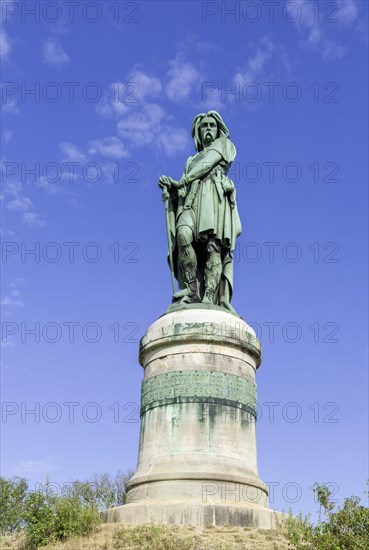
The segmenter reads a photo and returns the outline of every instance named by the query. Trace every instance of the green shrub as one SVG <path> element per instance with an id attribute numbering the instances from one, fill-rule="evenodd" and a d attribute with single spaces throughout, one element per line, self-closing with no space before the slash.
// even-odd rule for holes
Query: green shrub
<path id="1" fill-rule="evenodd" d="M 5 535 L 24 527 L 27 548 L 33 549 L 58 540 L 64 540 L 69 537 L 88 534 L 101 522 L 99 511 L 110 507 L 124 504 L 126 500 L 126 486 L 133 473 L 118 471 L 116 475 L 112 476 L 107 473 L 96 474 L 91 478 L 85 481 L 75 481 L 66 490 L 62 496 L 56 495 L 53 491 L 48 479 L 38 492 L 29 492 L 28 484 L 25 479 L 16 477 L 9 479 L 0 477 L 0 533 Z"/>
<path id="2" fill-rule="evenodd" d="M 81 501 L 75 498 L 69 498 L 63 497 L 57 499 L 55 509 L 54 530 L 55 536 L 57 540 L 64 540 L 69 537 L 78 535 L 83 536 L 92 532 L 96 526 L 101 523 L 100 515 L 95 506 L 84 506 Z"/>
<path id="3" fill-rule="evenodd" d="M 331 491 L 327 485 L 315 483 L 313 489 L 321 508 L 328 519 L 323 522 L 320 517 L 317 525 L 312 525 L 308 518 L 294 518 L 290 515 L 286 522 L 287 534 L 291 547 L 297 550 L 369 550 L 369 509 L 361 505 L 361 499 L 355 496 L 345 499 L 342 507 L 335 511 L 335 505 L 331 500 Z"/>
<path id="4" fill-rule="evenodd" d="M 105 472 L 99 474 L 95 474 L 89 479 L 85 481 L 81 481 L 75 480 L 69 490 L 68 495 L 77 497 L 86 503 L 97 506 L 101 511 L 116 506 L 124 505 L 126 501 L 126 491 L 127 483 L 134 473 L 131 471 L 124 473 L 120 469 L 114 477 Z"/>
<path id="5" fill-rule="evenodd" d="M 48 483 L 47 481 L 44 492 L 29 493 L 25 505 L 25 517 L 26 525 L 25 529 L 27 549 L 31 550 L 58 540 L 64 540 L 69 537 L 81 535 L 86 535 L 93 531 L 95 527 L 101 523 L 100 515 L 96 507 L 89 504 L 84 504 L 78 497 L 58 497 L 50 492 Z"/>
<path id="6" fill-rule="evenodd" d="M 11 533 L 17 531 L 24 523 L 24 505 L 28 489 L 28 485 L 26 479 L 18 477 L 7 479 L 3 477 L 0 477 L 0 532 L 3 534 Z"/>
<path id="7" fill-rule="evenodd" d="M 288 517 L 280 525 L 287 533 L 287 538 L 290 542 L 290 546 L 296 548 L 300 548 L 299 544 L 304 540 L 308 538 L 312 528 L 312 525 L 309 520 L 309 516 L 304 517 L 301 513 L 297 517 L 292 515 L 292 513 L 290 510 Z"/>
<path id="8" fill-rule="evenodd" d="M 55 516 L 54 512 L 54 508 L 56 497 L 39 492 L 37 492 L 28 494 L 25 504 L 25 517 L 26 525 L 25 529 L 27 545 L 28 548 L 37 548 L 55 540 L 54 533 L 54 520 Z"/>

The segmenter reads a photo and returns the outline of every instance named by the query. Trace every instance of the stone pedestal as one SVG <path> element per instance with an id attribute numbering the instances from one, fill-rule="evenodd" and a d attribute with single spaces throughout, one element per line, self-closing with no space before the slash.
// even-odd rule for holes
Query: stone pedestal
<path id="1" fill-rule="evenodd" d="M 241 319 L 218 307 L 204 308 L 200 303 L 189 308 L 166 314 L 151 325 L 140 343 L 140 362 L 144 369 L 141 399 L 141 427 L 137 471 L 128 484 L 127 504 L 104 513 L 105 521 L 118 521 L 129 524 L 156 523 L 169 523 L 193 525 L 236 525 L 267 528 L 275 527 L 276 513 L 268 509 L 268 490 L 258 476 L 256 445 L 256 391 L 255 374 L 261 360 L 260 344 L 251 328 Z"/>

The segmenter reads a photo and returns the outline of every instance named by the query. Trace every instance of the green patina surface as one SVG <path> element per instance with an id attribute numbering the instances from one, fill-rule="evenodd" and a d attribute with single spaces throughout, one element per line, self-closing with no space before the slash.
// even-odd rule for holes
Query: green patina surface
<path id="1" fill-rule="evenodd" d="M 158 375 L 142 382 L 141 403 L 141 414 L 151 408 L 176 403 L 192 402 L 197 403 L 217 403 L 244 409 L 256 416 L 256 386 L 252 381 L 230 374 L 196 370 L 191 371 L 177 371 Z"/>

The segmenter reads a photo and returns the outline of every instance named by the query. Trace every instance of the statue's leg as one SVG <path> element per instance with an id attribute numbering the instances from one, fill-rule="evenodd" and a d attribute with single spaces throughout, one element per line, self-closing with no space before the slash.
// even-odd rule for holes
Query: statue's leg
<path id="1" fill-rule="evenodd" d="M 207 242 L 207 257 L 204 276 L 205 280 L 205 293 L 202 302 L 207 303 L 214 303 L 214 296 L 220 282 L 222 271 L 221 248 L 220 242 L 210 236 Z"/>
<path id="2" fill-rule="evenodd" d="M 190 227 L 184 225 L 177 228 L 177 237 L 179 261 L 184 275 L 184 280 L 186 285 L 185 289 L 173 295 L 173 300 L 180 300 L 185 303 L 198 302 L 201 300 L 199 292 L 199 283 L 197 277 L 197 256 L 192 244 L 193 240 L 193 233 Z"/>

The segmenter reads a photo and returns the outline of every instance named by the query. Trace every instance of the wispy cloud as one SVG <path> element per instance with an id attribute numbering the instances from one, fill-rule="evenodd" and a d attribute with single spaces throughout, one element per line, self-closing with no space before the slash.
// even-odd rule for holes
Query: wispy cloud
<path id="1" fill-rule="evenodd" d="M 60 469 L 60 465 L 58 464 L 59 458 L 55 457 L 45 457 L 47 458 L 31 459 L 24 459 L 14 464 L 10 468 L 11 474 L 16 475 L 23 476 L 33 474 L 38 474 L 46 476 L 50 473 Z"/>
<path id="2" fill-rule="evenodd" d="M 62 67 L 70 62 L 70 58 L 66 52 L 63 49 L 60 43 L 55 39 L 49 39 L 43 43 L 43 56 L 45 63 L 46 63 L 53 67 Z"/>
<path id="3" fill-rule="evenodd" d="M 121 119 L 117 125 L 118 133 L 129 141 L 131 144 L 141 146 L 147 145 L 153 143 L 155 137 L 160 131 L 162 123 L 165 117 L 165 111 L 161 106 L 155 103 L 151 103 L 144 105 L 128 116 Z"/>
<path id="4" fill-rule="evenodd" d="M 91 155 L 101 155 L 108 158 L 116 159 L 120 159 L 129 156 L 129 154 L 125 146 L 120 139 L 114 136 L 110 136 L 105 138 L 91 141 L 89 145 L 88 153 Z"/>
<path id="5" fill-rule="evenodd" d="M 344 27 L 351 26 L 357 18 L 359 13 L 358 6 L 354 0 L 339 0 L 338 5 L 339 11 L 337 15 L 338 20 L 338 24 Z"/>
<path id="6" fill-rule="evenodd" d="M 31 226 L 42 227 L 46 225 L 46 221 L 40 214 L 33 212 L 26 212 L 22 214 L 22 222 L 26 224 Z"/>
<path id="7" fill-rule="evenodd" d="M 180 52 L 174 59 L 169 62 L 170 68 L 167 74 L 166 95 L 172 100 L 176 102 L 181 102 L 187 99 L 190 95 L 198 90 L 201 84 L 201 77 L 200 73 L 193 64 L 186 61 Z"/>
<path id="8" fill-rule="evenodd" d="M 326 61 L 337 60 L 342 58 L 347 52 L 347 47 L 330 37 L 328 31 L 333 26 L 322 20 L 322 17 L 317 17 L 311 0 L 287 0 L 286 5 L 286 10 L 291 12 L 291 17 L 295 11 L 298 4 L 300 10 L 301 16 L 296 22 L 295 27 L 301 36 L 300 47 L 316 52 Z M 340 0 L 334 3 L 338 9 L 336 14 L 330 16 L 336 20 L 334 27 L 340 29 L 352 27 L 358 15 L 358 8 L 355 0 Z"/>
<path id="9" fill-rule="evenodd" d="M 3 132 L 3 140 L 5 145 L 8 145 L 13 136 L 13 132 L 11 130 L 5 129 Z"/>
<path id="10" fill-rule="evenodd" d="M 126 94 L 128 97 L 135 98 L 141 101 L 145 99 L 152 98 L 157 98 L 161 94 L 162 90 L 162 84 L 159 78 L 148 74 L 143 71 L 139 66 L 135 66 L 128 74 L 128 83 L 132 83 L 137 87 L 134 87 L 129 90 L 129 85 L 125 86 L 127 87 Z"/>
<path id="11" fill-rule="evenodd" d="M 71 170 L 67 170 L 61 176 L 70 181 L 81 179 L 84 167 L 89 163 L 97 163 L 104 182 L 109 183 L 113 182 L 112 168 L 110 163 L 105 159 L 118 160 L 129 156 L 130 154 L 125 144 L 117 136 L 108 136 L 106 137 L 89 141 L 85 151 L 76 145 L 70 142 L 62 142 L 59 146 L 64 156 L 62 160 L 63 163 L 76 163 L 76 169 Z M 54 192 L 48 182 L 44 182 L 40 181 L 38 185 L 45 188 L 46 191 Z M 104 157 L 100 161 L 100 157 Z"/>
<path id="12" fill-rule="evenodd" d="M 96 112 L 101 116 L 105 118 L 109 118 L 113 117 L 118 118 L 125 114 L 128 110 L 128 107 L 125 102 L 126 100 L 125 96 L 123 96 L 124 84 L 121 82 L 115 82 L 110 85 L 110 89 L 96 106 Z"/>
<path id="13" fill-rule="evenodd" d="M 96 109 L 99 115 L 108 118 L 119 118 L 128 113 L 132 108 L 145 101 L 157 98 L 162 93 L 162 84 L 159 78 L 148 74 L 137 64 L 127 75 L 125 82 L 119 81 L 113 82 L 110 86 L 110 90 L 97 105 Z"/>
<path id="14" fill-rule="evenodd" d="M 238 68 L 232 78 L 235 90 L 238 85 L 240 90 L 249 84 L 254 83 L 260 84 L 266 81 L 279 81 L 282 79 L 290 78 L 292 73 L 291 62 L 284 45 L 277 41 L 272 40 L 270 36 L 267 35 L 259 39 L 258 43 L 250 44 L 248 56 L 244 65 Z M 221 92 L 215 89 L 215 94 L 210 96 L 216 108 L 216 102 L 220 100 Z M 250 102 L 245 102 L 248 108 L 254 109 L 257 104 Z"/>
<path id="15" fill-rule="evenodd" d="M 24 224 L 41 227 L 46 225 L 46 220 L 39 214 L 33 211 L 34 209 L 34 204 L 30 198 L 23 194 L 23 185 L 18 181 L 5 181 L 2 188 L 2 200 L 4 205 L 8 210 L 21 213 L 21 220 Z"/>
<path id="16" fill-rule="evenodd" d="M 121 158 L 130 154 L 131 148 L 147 146 L 166 155 L 171 156 L 185 149 L 189 143 L 188 131 L 178 127 L 161 103 L 162 99 L 168 97 L 177 101 L 184 100 L 193 89 L 195 80 L 199 79 L 199 74 L 190 64 L 186 64 L 179 57 L 172 61 L 168 74 L 168 78 L 165 84 L 155 75 L 147 73 L 141 65 L 137 65 L 130 70 L 124 80 L 125 84 L 117 81 L 110 86 L 110 90 L 97 107 L 97 111 L 100 116 L 117 120 L 117 133 L 120 139 L 114 136 L 90 142 L 88 150 L 89 154 L 99 154 L 113 158 Z"/>
<path id="17" fill-rule="evenodd" d="M 27 211 L 28 210 L 33 208 L 33 205 L 32 200 L 25 196 L 17 196 L 15 199 L 11 200 L 7 203 L 7 208 L 11 210 Z"/>
<path id="18" fill-rule="evenodd" d="M 221 51 L 221 47 L 217 44 L 213 42 L 204 40 L 197 32 L 189 31 L 183 40 L 178 43 L 178 51 L 183 55 L 188 55 L 194 58 L 194 57 L 207 56 L 211 54 L 217 53 Z"/>
<path id="19" fill-rule="evenodd" d="M 5 315 L 9 315 L 14 313 L 15 309 L 20 307 L 24 307 L 24 303 L 21 297 L 21 293 L 19 287 L 27 281 L 23 277 L 18 277 L 11 280 L 10 284 L 10 288 L 7 294 L 1 300 L 1 306 L 3 306 L 3 311 Z"/>
<path id="20" fill-rule="evenodd" d="M 62 142 L 59 146 L 64 156 L 63 162 L 76 162 L 83 163 L 87 162 L 87 156 L 75 145 L 69 142 Z"/>
<path id="21" fill-rule="evenodd" d="M 189 132 L 182 128 L 176 127 L 166 126 L 160 134 L 158 138 L 158 148 L 162 150 L 167 156 L 172 156 L 179 152 L 186 150 L 189 145 Z"/>
<path id="22" fill-rule="evenodd" d="M 274 44 L 268 36 L 264 36 L 260 41 L 255 50 L 248 59 L 244 68 L 235 73 L 233 80 L 242 86 L 246 84 L 257 80 L 263 76 L 267 62 L 271 60 L 276 49 Z"/>
<path id="23" fill-rule="evenodd" d="M 117 127 L 118 134 L 124 138 L 129 145 L 141 147 L 144 146 L 150 146 L 166 155 L 171 156 L 185 149 L 189 142 L 188 133 L 183 129 L 174 125 L 171 118 L 161 106 L 156 103 L 149 103 L 142 105 L 130 115 L 123 118 L 118 122 Z"/>
<path id="24" fill-rule="evenodd" d="M 11 291 L 10 295 L 5 296 L 1 301 L 1 305 L 10 308 L 19 307 L 23 307 L 24 305 L 23 301 L 19 298 L 21 292 L 14 290 L 12 291 Z"/>
<path id="25" fill-rule="evenodd" d="M 41 188 L 42 189 L 47 193 L 51 195 L 59 195 L 63 194 L 63 188 L 57 183 L 52 182 L 47 178 L 43 176 L 39 176 L 41 177 L 35 182 L 37 187 Z"/>
<path id="26" fill-rule="evenodd" d="M 3 113 L 12 114 L 19 114 L 20 110 L 17 102 L 15 99 L 11 99 L 3 103 L 3 104 L 1 109 Z"/>
<path id="27" fill-rule="evenodd" d="M 0 60 L 5 61 L 9 60 L 10 48 L 11 50 L 10 42 L 7 34 L 3 26 L 3 24 L 0 28 Z"/>

